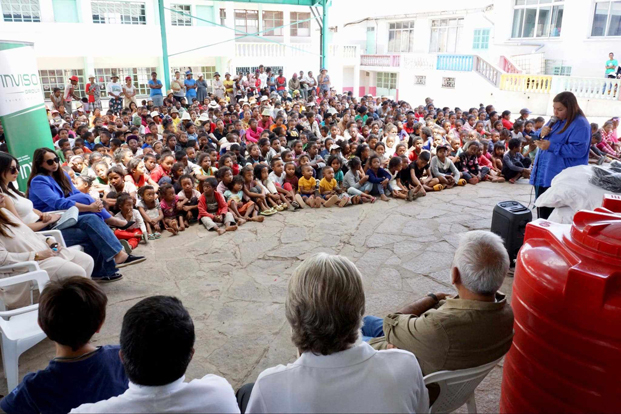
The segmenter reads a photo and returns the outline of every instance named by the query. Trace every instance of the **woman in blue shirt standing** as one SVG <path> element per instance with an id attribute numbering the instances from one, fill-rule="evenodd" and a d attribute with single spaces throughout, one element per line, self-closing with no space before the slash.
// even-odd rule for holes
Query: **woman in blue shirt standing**
<path id="1" fill-rule="evenodd" d="M 554 177 L 565 169 L 575 166 L 588 164 L 589 149 L 591 140 L 591 132 L 590 125 L 580 107 L 574 94 L 570 92 L 561 92 L 554 99 L 554 116 L 559 120 L 543 127 L 540 133 L 540 139 L 535 141 L 539 150 L 535 160 L 530 182 L 535 188 L 535 193 L 537 198 L 549 188 Z M 537 209 L 539 218 L 547 219 L 551 213 L 553 208 L 541 207 Z"/>

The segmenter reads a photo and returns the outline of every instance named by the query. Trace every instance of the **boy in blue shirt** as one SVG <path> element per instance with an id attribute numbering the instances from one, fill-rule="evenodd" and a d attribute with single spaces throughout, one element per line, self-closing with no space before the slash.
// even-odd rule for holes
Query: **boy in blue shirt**
<path id="1" fill-rule="evenodd" d="M 119 356 L 119 345 L 94 347 L 90 342 L 91 337 L 100 330 L 105 320 L 107 297 L 98 285 L 89 279 L 76 276 L 48 283 L 40 296 L 38 322 L 41 328 L 56 347 L 56 356 L 44 370 L 27 374 L 18 386 L 0 402 L 0 408 L 7 413 L 66 413 L 84 403 L 92 403 L 122 394 L 128 387 L 128 380 Z"/>

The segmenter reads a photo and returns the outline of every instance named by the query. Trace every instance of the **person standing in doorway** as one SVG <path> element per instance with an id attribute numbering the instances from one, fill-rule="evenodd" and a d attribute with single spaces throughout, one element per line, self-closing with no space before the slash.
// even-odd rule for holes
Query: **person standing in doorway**
<path id="1" fill-rule="evenodd" d="M 610 52 L 612 53 L 609 53 L 609 59 L 606 63 L 606 78 L 616 78 L 616 74 L 618 65 L 618 61 L 614 58 L 614 53 Z"/>
<path id="2" fill-rule="evenodd" d="M 148 83 L 150 90 L 150 97 L 153 102 L 154 106 L 159 107 L 163 106 L 163 99 L 162 88 L 163 86 L 161 81 L 157 79 L 157 73 L 153 71 L 151 75 L 151 79 Z"/>
<path id="3" fill-rule="evenodd" d="M 69 78 L 69 83 L 66 84 L 63 96 L 64 100 L 64 104 L 66 111 L 66 113 L 71 114 L 72 112 L 72 102 L 74 99 L 79 102 L 80 98 L 76 93 L 76 87 L 79 80 L 77 76 L 74 75 Z"/>

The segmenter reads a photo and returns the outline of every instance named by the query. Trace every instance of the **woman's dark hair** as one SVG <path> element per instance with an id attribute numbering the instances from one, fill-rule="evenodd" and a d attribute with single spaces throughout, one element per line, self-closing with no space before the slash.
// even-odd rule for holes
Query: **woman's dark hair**
<path id="1" fill-rule="evenodd" d="M 118 175 L 122 178 L 125 176 L 125 172 L 123 168 L 118 165 L 116 165 L 114 166 L 109 168 L 107 172 L 107 176 L 108 176 L 112 173 L 114 173 Z"/>
<path id="2" fill-rule="evenodd" d="M 566 122 L 564 126 L 558 133 L 564 133 L 576 117 L 580 116 L 584 117 L 584 113 L 580 108 L 578 104 L 577 100 L 575 96 L 572 92 L 565 91 L 558 94 L 553 100 L 554 103 L 559 103 L 563 105 L 567 110 L 567 115 Z"/>
<path id="3" fill-rule="evenodd" d="M 18 224 L 10 220 L 9 219 L 5 213 L 0 210 L 0 235 L 4 236 L 5 237 L 12 237 L 6 232 L 7 226 L 18 227 Z"/>
<path id="4" fill-rule="evenodd" d="M 12 182 L 5 183 L 3 178 L 4 174 L 8 172 L 14 160 L 17 168 L 19 172 L 19 163 L 17 159 L 11 155 L 4 152 L 0 152 L 0 187 L 2 190 L 2 192 L 8 195 L 13 198 L 15 198 L 14 192 L 15 193 L 25 198 L 25 194 L 24 194 L 16 188 Z"/>
<path id="5" fill-rule="evenodd" d="M 502 116 L 500 117 L 504 118 L 512 113 L 508 110 L 504 110 L 502 113 Z"/>
<path id="6" fill-rule="evenodd" d="M 47 153 L 51 153 L 56 157 L 58 157 L 56 153 L 50 149 L 45 147 L 36 149 L 33 155 L 32 168 L 31 173 L 28 179 L 27 184 L 28 189 L 25 196 L 28 196 L 31 180 L 38 175 L 48 175 L 47 171 L 42 166 L 44 158 Z M 49 174 L 61 188 L 65 197 L 71 193 L 72 189 L 71 183 L 66 174 L 59 165 L 56 171 Z"/>
<path id="7" fill-rule="evenodd" d="M 152 296 L 139 302 L 127 311 L 123 319 L 120 337 L 120 344 L 123 357 L 123 364 L 128 377 L 135 384 L 146 386 L 159 386 L 171 383 L 183 376 L 192 358 L 195 338 L 195 332 L 193 322 L 188 312 L 177 298 L 166 296 Z M 161 357 L 166 354 L 166 358 Z"/>

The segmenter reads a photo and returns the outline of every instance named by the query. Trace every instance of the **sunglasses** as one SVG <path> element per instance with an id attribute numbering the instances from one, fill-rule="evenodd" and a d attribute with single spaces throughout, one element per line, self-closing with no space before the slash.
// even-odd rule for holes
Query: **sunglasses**
<path id="1" fill-rule="evenodd" d="M 11 168 L 10 166 L 10 173 L 12 174 L 16 174 L 18 171 L 17 167 L 12 166 Z"/>
<path id="2" fill-rule="evenodd" d="M 58 164 L 60 160 L 59 159 L 57 156 L 56 158 L 52 159 L 50 159 L 46 160 L 46 164 L 50 166 L 53 166 L 54 164 Z"/>

